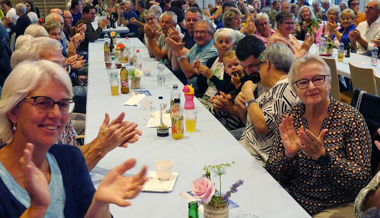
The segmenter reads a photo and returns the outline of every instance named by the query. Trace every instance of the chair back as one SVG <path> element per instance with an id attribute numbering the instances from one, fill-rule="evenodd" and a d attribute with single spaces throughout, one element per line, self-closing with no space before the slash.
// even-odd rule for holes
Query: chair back
<path id="1" fill-rule="evenodd" d="M 349 65 L 353 89 L 358 89 L 363 90 L 373 95 L 376 95 L 376 88 L 373 68 L 363 68 L 352 65 L 349 61 Z"/>
<path id="2" fill-rule="evenodd" d="M 375 79 L 377 94 L 377 96 L 380 96 L 380 77 L 379 77 L 375 75 Z"/>
<path id="3" fill-rule="evenodd" d="M 330 96 L 338 100 L 340 100 L 340 96 L 339 81 L 338 77 L 336 61 L 334 58 L 322 57 L 323 59 L 329 67 L 330 68 L 331 76 L 331 87 Z"/>
<path id="4" fill-rule="evenodd" d="M 15 48 L 16 34 L 17 33 L 13 33 L 11 34 L 10 43 L 10 48 L 12 52 L 13 52 Z"/>

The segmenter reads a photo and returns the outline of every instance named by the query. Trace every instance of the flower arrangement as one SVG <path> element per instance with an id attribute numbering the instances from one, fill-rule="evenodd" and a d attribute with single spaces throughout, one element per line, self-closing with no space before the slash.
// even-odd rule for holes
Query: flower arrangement
<path id="1" fill-rule="evenodd" d="M 232 193 L 236 193 L 239 186 L 243 185 L 244 181 L 239 179 L 239 180 L 235 182 L 225 194 L 222 194 L 222 190 L 221 177 L 226 173 L 226 169 L 232 165 L 226 162 L 226 164 L 212 165 L 205 166 L 204 169 L 206 173 L 201 177 L 193 181 L 192 188 L 192 192 L 194 195 L 194 197 L 199 199 L 205 204 L 217 206 L 223 204 L 227 204 L 228 199 Z M 215 174 L 219 179 L 219 190 L 217 194 L 216 191 L 215 184 L 211 182 L 211 173 Z M 231 163 L 234 164 L 234 162 Z"/>
<path id="2" fill-rule="evenodd" d="M 117 38 L 115 37 L 119 34 L 114 31 L 113 30 L 110 34 L 111 39 L 112 38 Z"/>
<path id="3" fill-rule="evenodd" d="M 129 75 L 131 78 L 132 79 L 137 78 L 141 78 L 143 74 L 143 72 L 139 69 L 135 69 L 137 68 L 133 69 L 129 71 Z"/>
<path id="4" fill-rule="evenodd" d="M 116 45 L 116 49 L 118 49 L 122 51 L 125 49 L 125 45 L 123 43 L 119 43 Z"/>
<path id="5" fill-rule="evenodd" d="M 326 47 L 327 49 L 331 49 L 334 48 L 335 45 L 334 44 L 333 40 L 332 40 L 329 38 L 327 38 L 326 43 Z"/>

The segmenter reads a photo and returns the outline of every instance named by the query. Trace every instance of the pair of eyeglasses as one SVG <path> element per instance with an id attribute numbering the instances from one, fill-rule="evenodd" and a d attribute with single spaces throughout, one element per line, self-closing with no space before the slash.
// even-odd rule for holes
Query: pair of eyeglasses
<path id="1" fill-rule="evenodd" d="M 366 6 L 365 9 L 372 10 L 370 11 L 375 10 L 375 7 L 372 7 Z"/>
<path id="2" fill-rule="evenodd" d="M 309 87 L 310 81 L 316 86 L 320 86 L 324 84 L 325 82 L 325 78 L 329 75 L 319 75 L 314 77 L 310 80 L 306 79 L 301 79 L 294 82 L 299 89 L 305 89 Z"/>
<path id="3" fill-rule="evenodd" d="M 338 14 L 334 13 L 328 13 L 329 16 L 338 16 Z"/>
<path id="4" fill-rule="evenodd" d="M 289 26 L 295 25 L 295 22 L 285 22 L 282 24 Z"/>
<path id="5" fill-rule="evenodd" d="M 254 67 L 259 71 L 262 63 L 264 63 L 262 61 L 257 64 L 255 65 L 251 65 Z"/>
<path id="6" fill-rule="evenodd" d="M 61 99 L 61 100 L 57 102 L 52 99 L 52 98 L 45 96 L 29 96 L 31 97 L 26 97 L 23 99 L 33 99 L 34 101 L 34 106 L 37 111 L 41 113 L 48 113 L 53 109 L 55 104 L 57 104 L 61 112 L 67 114 L 69 111 L 71 103 L 72 104 L 75 102 L 74 99 Z"/>

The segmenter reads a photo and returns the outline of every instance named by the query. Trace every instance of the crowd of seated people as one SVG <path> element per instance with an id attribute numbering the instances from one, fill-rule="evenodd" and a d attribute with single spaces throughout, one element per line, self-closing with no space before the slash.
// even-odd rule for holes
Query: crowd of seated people
<path id="1" fill-rule="evenodd" d="M 202 10 L 195 0 L 124 1 L 116 0 L 107 5 L 100 0 L 94 6 L 92 1 L 70 0 L 66 8 L 51 8 L 45 16 L 40 15 L 38 7 L 30 0 L 19 3 L 13 8 L 11 1 L 3 0 L 0 4 L 0 91 L 1 95 L 0 104 L 0 188 L 4 194 L 0 199 L 0 217 L 27 216 L 31 213 L 40 216 L 52 214 L 59 209 L 64 216 L 109 216 L 108 205 L 112 203 L 122 206 L 129 206 L 127 199 L 135 198 L 145 180 L 146 168 L 124 181 L 135 185 L 122 189 L 130 195 L 118 196 L 119 187 L 113 186 L 124 172 L 135 165 L 135 160 L 130 160 L 115 168 L 103 179 L 107 181 L 96 192 L 88 174 L 105 155 L 116 147 L 124 147 L 137 141 L 142 134 L 136 123 L 124 120 L 124 112 L 113 120 L 105 113 L 104 123 L 99 124 L 99 134 L 91 143 L 80 145 L 76 139 L 85 131 L 88 59 L 89 44 L 103 37 L 103 31 L 109 24 L 109 20 L 100 20 L 94 29 L 96 15 L 112 14 L 118 26 L 126 26 L 130 31 L 126 36 L 137 39 L 145 44 L 151 57 L 163 62 L 183 84 L 191 84 L 199 101 L 215 116 L 240 143 L 289 193 L 311 216 L 326 217 L 339 211 L 345 217 L 363 217 L 369 214 L 380 214 L 380 173 L 374 175 L 371 171 L 371 160 L 372 142 L 365 120 L 358 110 L 329 96 L 332 78 L 329 67 L 320 57 L 308 52 L 314 43 L 319 43 L 323 36 L 337 48 L 342 43 L 352 51 L 362 55 L 370 55 L 374 46 L 380 45 L 380 0 L 370 0 L 360 12 L 360 0 L 352 0 L 336 5 L 330 0 L 291 0 L 239 1 L 219 0 Z M 66 192 L 66 202 L 53 201 L 63 196 L 62 192 L 74 182 L 87 187 Z M 79 165 L 77 172 L 68 172 L 60 163 Z M 104 197 L 104 190 L 113 190 L 113 199 Z M 67 111 L 74 98 L 76 102 L 74 112 Z M 56 129 L 56 134 L 47 136 L 45 131 Z M 56 120 L 56 125 L 46 124 L 44 120 Z M 57 184 L 53 187 L 47 186 L 52 180 Z M 15 187 L 25 192 L 14 192 Z"/>

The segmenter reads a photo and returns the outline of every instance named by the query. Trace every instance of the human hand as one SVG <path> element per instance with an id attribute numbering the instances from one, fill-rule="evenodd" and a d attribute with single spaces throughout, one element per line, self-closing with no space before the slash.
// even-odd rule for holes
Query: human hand
<path id="1" fill-rule="evenodd" d="M 330 33 L 334 33 L 336 30 L 338 26 L 337 25 L 335 22 L 327 22 L 327 25 L 326 25 L 329 32 Z"/>
<path id="2" fill-rule="evenodd" d="M 214 75 L 208 67 L 204 65 L 200 64 L 199 64 L 198 71 L 204 76 L 209 79 Z M 200 63 L 200 62 L 198 59 L 199 63 Z"/>
<path id="3" fill-rule="evenodd" d="M 221 104 L 223 105 L 222 110 L 222 111 L 227 112 L 231 114 L 236 110 L 234 109 L 236 109 L 234 104 L 232 100 L 232 97 L 229 93 L 228 95 L 221 91 L 220 90 L 220 95 L 218 95 L 222 97 L 219 99 Z"/>
<path id="4" fill-rule="evenodd" d="M 300 149 L 304 151 L 307 155 L 311 157 L 312 159 L 317 160 L 320 156 L 325 155 L 325 149 L 323 145 L 323 140 L 325 135 L 328 131 L 328 129 L 323 129 L 317 137 L 309 130 L 308 129 L 300 128 L 299 133 L 299 138 L 301 142 Z"/>
<path id="5" fill-rule="evenodd" d="M 179 42 L 181 42 L 181 38 L 179 32 L 172 27 L 173 28 L 169 28 L 168 31 L 168 37 L 169 37 L 174 41 L 178 43 Z"/>
<path id="6" fill-rule="evenodd" d="M 49 185 L 45 176 L 34 163 L 32 160 L 34 149 L 34 145 L 31 143 L 27 143 L 25 148 L 23 152 L 23 157 L 19 159 L 22 167 L 23 173 L 23 184 L 30 197 L 30 202 L 29 213 L 31 212 L 35 215 L 41 215 L 41 217 L 45 215 L 48 208 L 50 204 L 50 200 Z"/>
<path id="7" fill-rule="evenodd" d="M 299 23 L 297 23 L 296 27 L 296 31 L 299 32 L 301 31 L 301 27 Z"/>
<path id="8" fill-rule="evenodd" d="M 315 36 L 318 30 L 317 25 L 312 25 L 311 28 L 313 36 Z"/>
<path id="9" fill-rule="evenodd" d="M 198 75 L 200 75 L 199 67 L 201 64 L 199 59 L 197 60 L 195 60 L 192 64 L 192 68 L 195 74 L 196 73 Z"/>
<path id="10" fill-rule="evenodd" d="M 177 57 L 180 57 L 182 55 L 181 52 L 184 47 L 185 42 L 184 44 L 182 41 L 178 42 L 175 42 L 172 38 L 168 37 L 165 40 L 166 45 L 168 46 Z"/>
<path id="11" fill-rule="evenodd" d="M 302 28 L 305 32 L 307 29 L 307 25 L 306 21 L 303 21 L 302 24 Z"/>
<path id="12" fill-rule="evenodd" d="M 219 95 L 215 95 L 217 96 L 214 96 L 209 99 L 211 103 L 212 103 L 215 110 L 220 111 L 223 109 L 223 104 L 221 102 L 221 98 L 223 98 L 223 97 Z"/>
<path id="13" fill-rule="evenodd" d="M 127 121 L 123 121 L 125 114 L 123 111 L 118 117 L 110 122 L 110 117 L 106 112 L 104 121 L 99 130 L 98 136 L 96 138 L 94 144 L 94 148 L 103 152 L 103 153 L 107 153 L 112 150 L 116 147 L 128 147 L 128 143 L 133 143 L 138 141 L 138 136 L 142 135 L 141 131 L 135 128 L 139 125 L 135 123 Z"/>
<path id="14" fill-rule="evenodd" d="M 375 140 L 375 144 L 378 149 L 380 150 L 380 142 L 377 140 Z M 380 128 L 377 130 L 379 135 L 380 135 Z"/>
<path id="15" fill-rule="evenodd" d="M 149 26 L 148 25 L 144 25 L 144 31 L 148 39 L 153 39 L 155 37 L 155 33 L 154 29 L 153 29 Z"/>
<path id="16" fill-rule="evenodd" d="M 357 30 L 352 30 L 354 31 L 349 32 L 348 37 L 349 35 L 349 39 L 352 41 L 356 41 L 359 40 L 360 34 L 361 33 Z"/>
<path id="17" fill-rule="evenodd" d="M 254 99 L 254 95 L 253 93 L 256 89 L 257 88 L 257 84 L 253 83 L 253 82 L 249 80 L 244 83 L 242 88 L 241 91 L 244 96 L 246 100 Z"/>
<path id="18" fill-rule="evenodd" d="M 13 23 L 13 20 L 9 17 L 4 16 L 3 18 L 6 25 L 10 24 L 8 23 Z"/>
<path id="19" fill-rule="evenodd" d="M 377 45 L 379 48 L 380 44 L 380 39 L 376 39 L 374 40 L 370 40 Z"/>
<path id="20" fill-rule="evenodd" d="M 314 40 L 314 36 L 312 35 L 308 36 L 306 36 L 304 41 L 301 46 L 301 48 L 302 48 L 308 51 L 313 44 Z"/>
<path id="21" fill-rule="evenodd" d="M 117 12 L 120 18 L 121 15 L 122 17 L 122 15 L 124 11 L 122 8 L 118 8 L 117 11 Z"/>
<path id="22" fill-rule="evenodd" d="M 131 17 L 133 18 L 129 18 L 131 19 L 129 20 L 131 23 L 136 25 L 138 22 L 135 17 Z"/>
<path id="23" fill-rule="evenodd" d="M 245 102 L 246 104 L 246 99 L 243 93 L 244 92 L 239 92 L 237 96 L 235 97 L 235 101 L 234 101 L 236 106 L 239 108 L 237 109 L 244 110 L 246 111 Z"/>
<path id="24" fill-rule="evenodd" d="M 240 87 L 241 83 L 241 79 L 243 76 L 243 69 L 244 68 L 240 67 L 236 69 L 238 70 L 234 72 L 232 72 L 231 77 L 231 82 L 235 87 L 237 89 Z"/>
<path id="25" fill-rule="evenodd" d="M 76 33 L 84 33 L 86 31 L 87 27 L 84 23 L 80 23 L 80 25 L 79 23 L 75 30 Z"/>
<path id="26" fill-rule="evenodd" d="M 144 183 L 149 179 L 145 176 L 147 169 L 145 165 L 140 172 L 130 177 L 122 176 L 125 172 L 135 166 L 136 160 L 132 158 L 122 164 L 114 168 L 108 173 L 106 175 L 101 182 L 97 190 L 94 195 L 93 203 L 100 205 L 105 205 L 110 203 L 115 204 L 121 207 L 131 206 L 131 201 L 125 201 L 125 199 L 133 199 L 142 189 Z"/>
<path id="27" fill-rule="evenodd" d="M 85 37 L 84 33 L 83 32 L 77 33 L 70 39 L 71 44 L 72 42 L 75 47 L 75 48 L 79 48 L 77 47 L 81 44 L 80 43 L 84 41 Z"/>
<path id="28" fill-rule="evenodd" d="M 103 29 L 108 26 L 109 22 L 109 20 L 102 20 L 98 22 L 100 23 L 97 25 Z"/>
<path id="29" fill-rule="evenodd" d="M 72 69 L 78 69 L 82 67 L 83 67 L 83 66 L 86 61 L 87 60 L 83 60 L 84 57 L 79 55 L 73 55 L 66 59 L 65 65 L 66 64 L 70 64 Z"/>
<path id="30" fill-rule="evenodd" d="M 295 157 L 300 148 L 301 144 L 301 142 L 293 126 L 293 119 L 292 117 L 287 115 L 282 121 L 282 122 L 279 126 L 279 130 L 280 134 L 285 150 L 285 155 L 287 158 L 291 158 Z M 303 129 L 303 127 L 300 128 Z"/>

